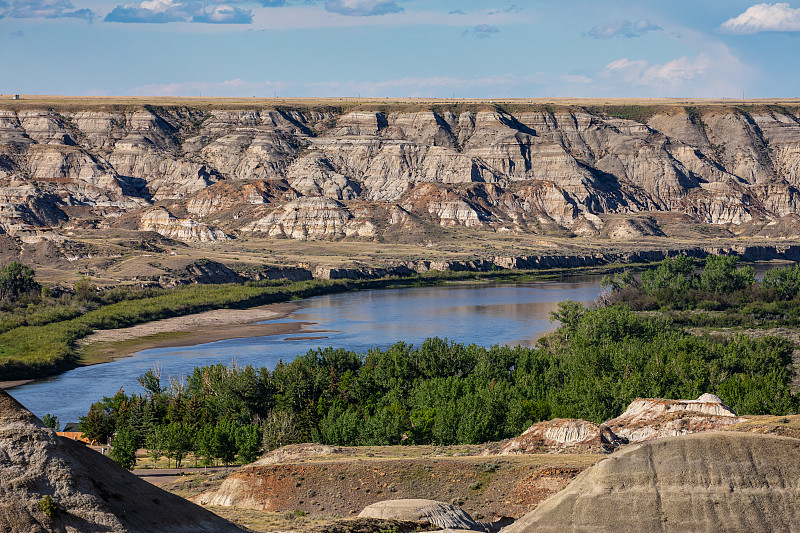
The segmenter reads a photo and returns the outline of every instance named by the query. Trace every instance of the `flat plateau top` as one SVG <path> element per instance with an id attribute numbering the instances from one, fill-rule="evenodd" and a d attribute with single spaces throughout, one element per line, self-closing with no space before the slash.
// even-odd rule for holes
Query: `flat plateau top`
<path id="1" fill-rule="evenodd" d="M 742 99 L 640 98 L 531 98 L 465 99 L 403 98 L 366 98 L 344 97 L 314 98 L 211 97 L 99 96 L 35 95 L 19 95 L 19 100 L 12 100 L 12 95 L 0 94 L 0 107 L 20 108 L 31 107 L 72 107 L 153 106 L 181 106 L 215 108 L 259 108 L 292 107 L 309 108 L 320 107 L 385 108 L 433 107 L 437 106 L 452 107 L 466 106 L 471 107 L 511 106 L 540 108 L 546 106 L 568 107 L 623 106 L 756 106 L 783 105 L 800 106 L 800 98 Z"/>

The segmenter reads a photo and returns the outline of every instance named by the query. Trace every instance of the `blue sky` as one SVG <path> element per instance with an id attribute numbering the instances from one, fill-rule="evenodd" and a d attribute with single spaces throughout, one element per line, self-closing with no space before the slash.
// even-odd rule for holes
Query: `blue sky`
<path id="1" fill-rule="evenodd" d="M 561 2 L 537 0 L 446 1 L 377 0 L 0 0 L 0 93 L 93 95 L 450 97 L 473 98 L 570 96 L 635 97 L 800 97 L 800 2 L 759 3 L 736 0 L 565 0 Z"/>

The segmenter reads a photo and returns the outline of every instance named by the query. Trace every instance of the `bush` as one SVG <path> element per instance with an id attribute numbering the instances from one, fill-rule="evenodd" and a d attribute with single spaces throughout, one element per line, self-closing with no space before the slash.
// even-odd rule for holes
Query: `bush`
<path id="1" fill-rule="evenodd" d="M 43 513 L 50 518 L 54 517 L 58 514 L 59 510 L 58 506 L 54 500 L 51 495 L 46 495 L 38 502 L 38 506 Z"/>

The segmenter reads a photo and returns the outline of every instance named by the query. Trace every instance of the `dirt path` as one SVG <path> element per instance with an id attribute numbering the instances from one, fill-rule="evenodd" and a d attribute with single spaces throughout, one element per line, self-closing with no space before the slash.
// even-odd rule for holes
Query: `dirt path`
<path id="1" fill-rule="evenodd" d="M 222 472 L 220 473 L 226 474 L 240 468 L 240 465 L 230 465 L 228 466 L 204 467 L 186 467 L 179 469 L 175 468 L 165 469 L 149 469 L 145 468 L 132 470 L 132 473 L 154 485 L 158 486 L 178 480 L 183 476 L 199 474 L 209 475 Z"/>

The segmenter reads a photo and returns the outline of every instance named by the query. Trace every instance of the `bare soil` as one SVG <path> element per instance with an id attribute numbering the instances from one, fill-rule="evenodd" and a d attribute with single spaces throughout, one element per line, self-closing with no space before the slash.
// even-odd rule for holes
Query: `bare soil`
<path id="1" fill-rule="evenodd" d="M 257 509 L 243 509 L 239 507 L 209 507 L 215 513 L 258 531 L 280 531 L 288 529 L 300 531 L 321 530 L 303 528 L 312 524 L 317 528 L 343 518 L 354 517 L 369 504 L 389 499 L 418 498 L 438 500 L 459 505 L 475 519 L 492 521 L 503 516 L 520 517 L 546 498 L 566 486 L 577 474 L 607 456 L 541 454 L 501 457 L 481 457 L 484 446 L 437 447 L 429 446 L 404 446 L 337 448 L 326 454 L 304 453 L 302 446 L 284 448 L 280 462 L 258 466 L 247 466 L 224 477 L 217 473 L 187 475 L 162 487 L 176 494 L 197 501 L 202 500 L 201 495 L 217 491 L 226 479 L 237 479 L 248 487 L 242 497 L 261 502 Z"/>

